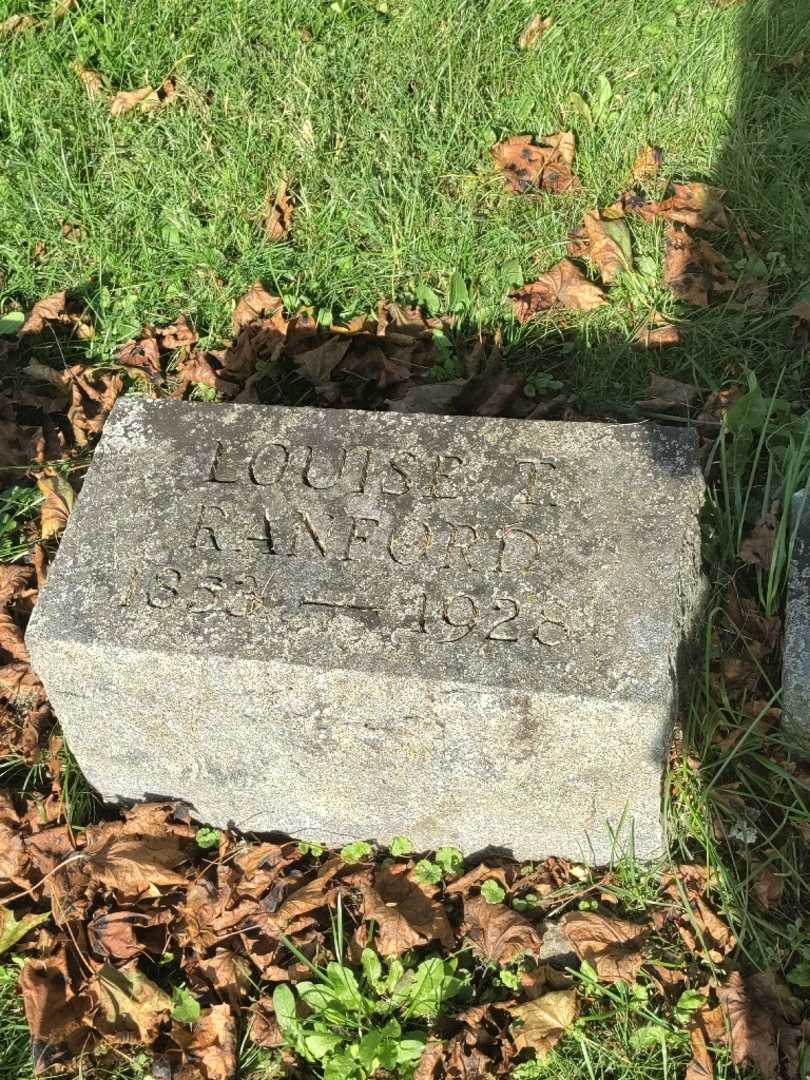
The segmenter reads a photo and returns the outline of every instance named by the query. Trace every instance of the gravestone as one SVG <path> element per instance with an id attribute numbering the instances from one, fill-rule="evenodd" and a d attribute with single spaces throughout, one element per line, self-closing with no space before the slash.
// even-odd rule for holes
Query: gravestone
<path id="1" fill-rule="evenodd" d="M 121 399 L 112 412 L 27 635 L 34 662 L 86 777 L 108 799 L 181 798 L 203 822 L 250 831 L 277 831 L 330 844 L 407 835 L 420 850 L 451 843 L 469 854 L 494 846 L 522 858 L 554 854 L 601 863 L 632 842 L 638 856 L 651 856 L 663 847 L 660 795 L 686 641 L 698 609 L 700 589 L 698 513 L 703 492 L 692 433 L 646 425 L 577 424 L 256 406 L 155 402 Z"/>
<path id="2" fill-rule="evenodd" d="M 794 537 L 787 584 L 783 671 L 783 731 L 794 748 L 800 753 L 810 756 L 810 494 L 800 491 L 793 496 L 790 512 L 790 537 Z"/>

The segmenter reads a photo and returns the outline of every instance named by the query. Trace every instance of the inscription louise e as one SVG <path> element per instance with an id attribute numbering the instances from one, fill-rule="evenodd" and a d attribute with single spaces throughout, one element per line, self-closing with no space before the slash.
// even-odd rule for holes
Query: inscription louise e
<path id="1" fill-rule="evenodd" d="M 473 520 L 477 470 L 461 456 L 450 453 L 419 454 L 358 446 L 328 448 L 272 442 L 243 457 L 218 442 L 212 450 L 203 496 L 195 512 L 181 562 L 149 568 L 134 576 L 121 602 L 126 607 L 141 593 L 152 611 L 178 611 L 202 617 L 216 613 L 243 619 L 279 604 L 273 588 L 286 558 L 311 560 L 323 566 L 353 564 L 369 560 L 387 563 L 394 573 L 392 588 L 405 575 L 416 580 L 464 574 L 463 592 L 429 588 L 401 590 L 393 606 L 366 597 L 311 594 L 296 597 L 293 602 L 301 611 L 351 614 L 371 628 L 396 609 L 399 629 L 445 645 L 472 635 L 483 642 L 531 642 L 552 648 L 568 635 L 557 603 L 541 595 L 542 540 L 537 523 L 543 508 L 557 508 L 557 497 L 549 482 L 559 464 L 554 458 L 516 458 L 503 469 L 503 502 L 519 520 L 494 524 Z M 246 553 L 256 574 L 215 574 L 195 567 L 195 553 L 221 553 L 243 562 Z M 509 577 L 509 592 L 492 584 Z M 514 588 L 523 579 L 527 588 Z"/>

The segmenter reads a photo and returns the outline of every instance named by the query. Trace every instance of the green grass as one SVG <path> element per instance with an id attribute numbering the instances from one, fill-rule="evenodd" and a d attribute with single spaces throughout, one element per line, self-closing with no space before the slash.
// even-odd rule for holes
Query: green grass
<path id="1" fill-rule="evenodd" d="M 577 323 L 576 348 L 565 352 L 556 326 L 529 332 L 534 364 L 552 368 L 588 408 L 627 410 L 653 363 L 712 386 L 749 365 L 767 382 L 785 365 L 787 389 L 797 388 L 801 374 L 789 349 L 789 303 L 810 267 L 810 221 L 803 162 L 810 151 L 810 84 L 802 72 L 779 68 L 810 39 L 804 0 L 723 6 L 704 0 L 644 0 L 597 5 L 575 0 L 554 11 L 556 22 L 535 50 L 519 51 L 516 37 L 535 6 L 523 0 L 465 0 L 446 6 L 423 0 L 304 0 L 218 5 L 141 0 L 130 5 L 89 0 L 58 22 L 35 0 L 45 28 L 4 38 L 0 88 L 0 260 L 7 276 L 0 299 L 24 301 L 68 285 L 89 295 L 102 329 L 92 349 L 101 357 L 145 320 L 171 319 L 183 309 L 217 340 L 228 333 L 232 300 L 260 275 L 294 306 L 307 302 L 339 312 L 370 308 L 380 296 L 405 298 L 426 282 L 444 296 L 450 274 L 458 270 L 470 284 L 475 322 L 506 325 L 508 339 L 519 337 L 501 301 L 515 260 L 528 280 L 556 260 L 585 209 L 610 202 L 624 186 L 634 156 L 647 141 L 662 146 L 669 175 L 710 179 L 726 187 L 741 223 L 764 234 L 766 249 L 777 251 L 774 309 L 757 317 L 721 310 L 695 315 L 685 345 L 654 361 L 626 347 L 648 310 L 676 306 L 655 282 L 636 297 L 621 289 L 609 309 Z M 488 152 L 496 138 L 522 131 L 540 133 L 574 127 L 583 192 L 571 197 L 516 198 L 504 192 Z M 70 65 L 75 62 L 98 69 L 115 89 L 158 83 L 172 72 L 181 97 L 155 115 L 110 117 L 107 100 L 91 101 Z M 266 193 L 287 177 L 298 200 L 292 243 L 271 245 L 261 234 L 261 210 Z M 591 101 L 606 77 L 613 95 L 591 126 L 571 101 L 571 93 Z M 660 258 L 660 228 L 634 226 L 635 253 Z M 25 0 L 3 0 L 0 13 L 32 10 Z M 80 223 L 80 239 L 62 236 L 64 222 Z M 743 252 L 733 235 L 726 246 L 734 257 Z"/>
<path id="2" fill-rule="evenodd" d="M 537 6 L 524 0 L 335 0 L 236 0 L 215 6 L 198 0 L 86 0 L 60 21 L 42 0 L 0 0 L 0 17 L 32 10 L 44 26 L 0 40 L 0 314 L 65 286 L 84 295 L 97 315 L 97 337 L 72 348 L 101 362 L 145 321 L 166 322 L 185 311 L 215 344 L 228 336 L 234 300 L 259 276 L 294 308 L 304 303 L 344 315 L 372 307 L 380 296 L 406 300 L 427 284 L 446 302 L 451 274 L 461 273 L 471 293 L 470 322 L 503 332 L 511 361 L 559 380 L 583 411 L 631 419 L 651 370 L 697 382 L 705 390 L 756 376 L 767 400 L 776 392 L 794 411 L 770 410 L 760 427 L 737 430 L 713 452 L 714 491 L 706 522 L 705 547 L 713 588 L 709 622 L 679 754 L 672 764 L 669 804 L 674 861 L 705 860 L 715 874 L 718 905 L 739 938 L 739 962 L 789 975 L 808 954 L 806 942 L 808 795 L 806 778 L 784 747 L 717 684 L 712 667 L 728 640 L 718 615 L 726 587 L 740 576 L 738 543 L 762 511 L 806 480 L 809 464 L 806 362 L 794 340 L 790 307 L 810 286 L 810 26 L 806 0 L 756 0 L 724 6 L 707 0 L 575 0 L 547 6 L 556 23 L 534 51 L 520 52 L 516 37 Z M 707 180 L 727 188 L 733 226 L 759 234 L 772 288 L 769 311 L 753 315 L 722 306 L 699 312 L 676 304 L 655 275 L 617 285 L 604 310 L 519 329 L 502 301 L 517 262 L 526 281 L 558 260 L 585 209 L 609 203 L 625 186 L 630 164 L 646 142 L 662 146 L 668 176 Z M 638 1080 L 681 1076 L 689 1055 L 684 1031 L 668 1028 L 657 1044 L 637 1045 L 638 1002 L 596 995 L 591 1019 L 541 1063 L 515 1077 Z M 490 145 L 513 132 L 548 133 L 564 127 L 576 130 L 581 193 L 526 199 L 508 195 L 491 167 Z M 74 62 L 99 70 L 114 91 L 177 78 L 179 100 L 153 115 L 110 116 L 107 100 L 90 100 L 71 66 Z M 27 1038 L 14 991 L 15 967 L 0 967 L 0 1080 L 29 1080 Z M 687 319 L 683 344 L 660 355 L 643 354 L 628 345 L 636 329 L 653 309 Z M 270 244 L 261 233 L 262 204 L 281 179 L 288 179 L 298 202 L 291 243 Z M 19 522 L 36 519 L 36 495 L 21 487 L 7 490 L 0 505 L 0 559 L 19 556 Z M 656 903 L 657 876 L 630 864 L 612 885 L 627 911 L 640 911 Z M 772 572 L 752 583 L 765 611 L 778 613 L 784 595 L 785 544 Z M 784 879 L 784 894 L 774 910 L 760 907 L 751 886 L 765 861 Z M 634 252 L 661 267 L 662 229 L 632 221 Z M 74 825 L 92 816 L 92 801 L 69 758 L 65 762 Z M 244 1043 L 243 1072 L 260 1080 L 273 1074 L 274 1059 Z M 612 96 L 590 124 L 570 95 L 593 101 L 606 77 Z M 0 783 L 34 783 L 23 763 L 7 762 Z M 743 248 L 734 227 L 718 243 L 742 268 Z M 718 741 L 736 727 L 745 733 L 731 748 Z M 54 339 L 48 359 L 57 363 L 66 345 Z M 718 1077 L 739 1075 L 727 1061 L 718 1061 Z M 765 669 L 778 706 L 778 672 Z M 80 235 L 63 236 L 65 222 L 80 224 Z M 139 1078 L 146 1067 L 135 1059 L 128 1075 Z"/>

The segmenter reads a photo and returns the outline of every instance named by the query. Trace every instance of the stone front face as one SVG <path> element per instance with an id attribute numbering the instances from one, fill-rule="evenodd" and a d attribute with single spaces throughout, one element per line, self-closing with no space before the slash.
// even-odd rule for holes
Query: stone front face
<path id="1" fill-rule="evenodd" d="M 794 497 L 791 508 L 791 536 L 795 536 L 789 572 L 786 610 L 783 673 L 783 698 L 784 714 L 782 727 L 793 748 L 802 754 L 810 757 L 810 494 L 800 490 Z"/>
<path id="2" fill-rule="evenodd" d="M 124 399 L 112 414 L 29 630 L 27 643 L 87 779 L 107 798 L 174 797 L 189 802 L 200 819 L 249 831 L 277 831 L 333 843 L 407 835 L 420 849 L 453 843 L 469 854 L 489 846 L 510 850 L 519 858 L 555 854 L 601 862 L 611 857 L 611 828 L 643 856 L 661 848 L 660 788 L 677 695 L 676 672 L 699 592 L 697 515 L 703 492 L 690 433 L 644 425 L 570 424 Z"/>

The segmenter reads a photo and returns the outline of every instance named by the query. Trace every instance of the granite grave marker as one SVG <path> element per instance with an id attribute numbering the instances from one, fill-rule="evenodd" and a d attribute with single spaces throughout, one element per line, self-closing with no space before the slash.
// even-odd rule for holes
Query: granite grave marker
<path id="1" fill-rule="evenodd" d="M 419 849 L 452 843 L 470 854 L 487 847 L 506 848 L 520 858 L 559 855 L 601 863 L 632 837 L 637 855 L 652 856 L 663 846 L 660 792 L 687 641 L 700 605 L 698 510 L 704 493 L 691 432 L 652 426 L 536 422 L 240 405 L 119 400 L 109 420 L 28 631 L 28 645 L 77 760 L 92 784 L 108 799 L 183 798 L 202 821 L 335 843 L 407 835 Z"/>

